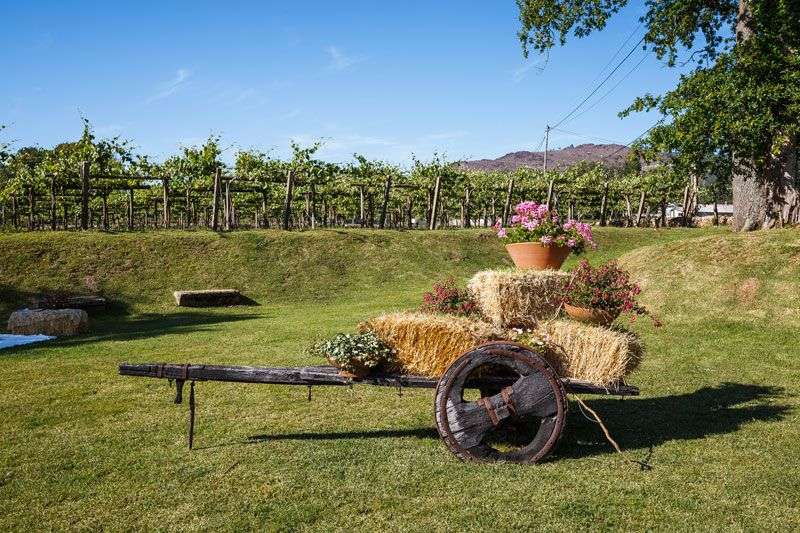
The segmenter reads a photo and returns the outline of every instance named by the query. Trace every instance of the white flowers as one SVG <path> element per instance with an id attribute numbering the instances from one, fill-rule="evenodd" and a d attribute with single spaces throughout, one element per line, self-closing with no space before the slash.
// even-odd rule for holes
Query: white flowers
<path id="1" fill-rule="evenodd" d="M 395 351 L 384 343 L 372 332 L 360 334 L 340 334 L 328 340 L 315 344 L 309 351 L 314 355 L 325 357 L 333 364 L 341 369 L 351 371 L 355 370 L 359 367 L 369 369 L 373 369 L 382 364 L 393 362 L 395 358 Z"/>

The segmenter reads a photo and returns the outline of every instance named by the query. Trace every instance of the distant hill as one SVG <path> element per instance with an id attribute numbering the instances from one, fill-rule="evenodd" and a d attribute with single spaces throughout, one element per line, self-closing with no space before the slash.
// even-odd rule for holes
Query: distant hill
<path id="1" fill-rule="evenodd" d="M 600 162 L 608 167 L 619 168 L 623 166 L 629 151 L 627 147 L 617 144 L 583 144 L 575 146 L 571 145 L 561 149 L 548 151 L 548 168 L 555 169 L 563 169 L 582 161 L 593 162 Z M 542 168 L 544 152 L 519 151 L 510 153 L 496 159 L 484 159 L 462 162 L 462 167 L 478 170 L 515 170 L 522 167 Z"/>

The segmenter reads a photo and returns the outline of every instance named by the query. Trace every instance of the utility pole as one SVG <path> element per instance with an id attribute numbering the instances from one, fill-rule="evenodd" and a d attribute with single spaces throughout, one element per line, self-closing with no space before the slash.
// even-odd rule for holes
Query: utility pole
<path id="1" fill-rule="evenodd" d="M 550 126 L 547 124 L 545 132 L 545 144 L 543 162 L 543 171 L 545 174 L 547 170 L 548 154 L 549 136 Z"/>
<path id="2" fill-rule="evenodd" d="M 543 176 L 546 177 L 547 175 L 548 151 L 549 145 L 549 133 L 551 128 L 547 124 L 545 132 L 545 145 L 543 161 Z M 552 178 L 548 182 L 548 187 L 546 203 L 547 207 L 549 210 L 552 202 L 553 192 L 553 186 L 554 184 Z"/>

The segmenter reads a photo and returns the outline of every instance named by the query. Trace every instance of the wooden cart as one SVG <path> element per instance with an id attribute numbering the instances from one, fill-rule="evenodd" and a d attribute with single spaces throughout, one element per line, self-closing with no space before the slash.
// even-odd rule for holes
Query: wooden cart
<path id="1" fill-rule="evenodd" d="M 565 424 L 568 405 L 565 394 L 572 393 L 635 396 L 639 394 L 638 388 L 621 383 L 613 387 L 601 387 L 583 381 L 559 377 L 550 364 L 531 347 L 512 342 L 496 341 L 477 346 L 454 361 L 440 379 L 404 374 L 372 374 L 362 379 L 354 379 L 342 376 L 331 366 L 297 367 L 251 367 L 156 363 L 134 364 L 123 363 L 118 367 L 121 375 L 168 379 L 176 381 L 175 403 L 182 403 L 184 383 L 190 383 L 188 444 L 192 448 L 195 416 L 194 385 L 195 381 L 215 381 L 307 386 L 310 400 L 312 386 L 350 386 L 357 384 L 397 387 L 400 392 L 404 387 L 435 388 L 434 411 L 436 427 L 447 448 L 461 460 L 496 461 L 534 463 L 546 457 L 557 443 Z"/>

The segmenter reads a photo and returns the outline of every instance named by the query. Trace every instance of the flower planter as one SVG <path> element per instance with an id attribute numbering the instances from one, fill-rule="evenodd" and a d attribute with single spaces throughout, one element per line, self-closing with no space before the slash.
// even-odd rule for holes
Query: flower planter
<path id="1" fill-rule="evenodd" d="M 564 306 L 566 313 L 573 319 L 581 322 L 604 326 L 610 326 L 619 315 L 621 311 L 611 311 L 607 310 L 581 307 L 575 306 L 565 303 Z"/>
<path id="2" fill-rule="evenodd" d="M 350 370 L 345 370 L 339 365 L 336 360 L 326 356 L 326 358 L 330 364 L 338 369 L 341 376 L 353 379 L 362 379 L 370 374 L 370 369 L 353 361 L 350 362 Z"/>
<path id="3" fill-rule="evenodd" d="M 519 243 L 506 244 L 506 248 L 514 263 L 517 268 L 539 270 L 551 269 L 558 270 L 564 262 L 570 253 L 570 248 L 563 246 L 558 246 L 554 245 L 546 246 L 536 242 L 523 242 Z"/>

